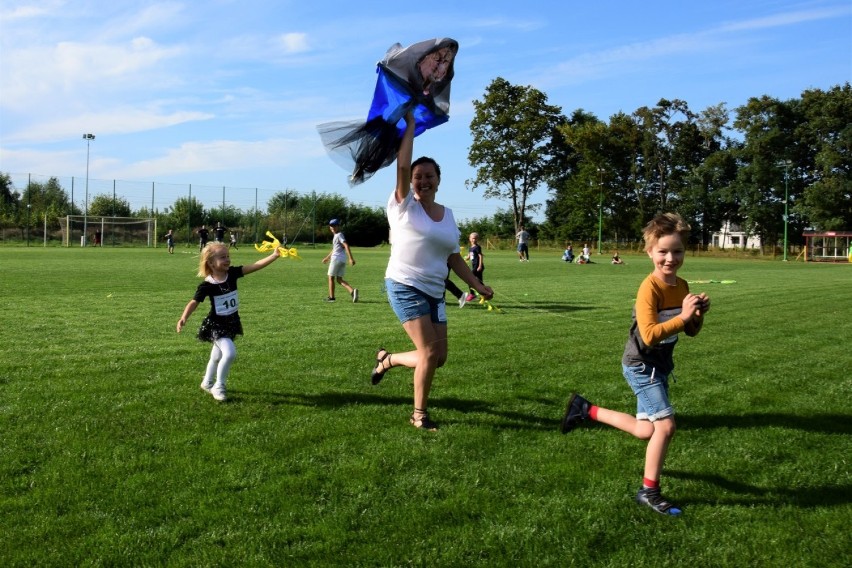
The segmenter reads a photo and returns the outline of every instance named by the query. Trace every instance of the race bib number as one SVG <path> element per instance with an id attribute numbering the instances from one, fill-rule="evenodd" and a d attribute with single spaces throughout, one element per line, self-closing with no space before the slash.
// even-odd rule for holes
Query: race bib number
<path id="1" fill-rule="evenodd" d="M 225 316 L 233 314 L 237 312 L 239 307 L 239 303 L 237 291 L 235 290 L 219 296 L 214 297 L 213 299 L 216 315 Z"/>

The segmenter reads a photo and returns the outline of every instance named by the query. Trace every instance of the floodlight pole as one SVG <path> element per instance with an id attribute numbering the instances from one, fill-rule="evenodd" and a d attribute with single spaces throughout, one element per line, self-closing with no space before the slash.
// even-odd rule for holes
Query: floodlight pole
<path id="1" fill-rule="evenodd" d="M 783 261 L 788 262 L 787 254 L 788 250 L 788 203 L 789 199 L 788 182 L 789 177 L 788 174 L 788 169 L 791 164 L 790 160 L 784 160 L 778 163 L 779 166 L 784 165 L 784 171 L 785 192 L 784 205 L 784 236 L 783 243 L 784 241 Z"/>
<path id="2" fill-rule="evenodd" d="M 82 137 L 87 143 L 87 158 L 86 173 L 85 196 L 84 224 L 83 229 L 83 238 L 81 243 L 86 244 L 87 242 L 87 227 L 88 205 L 88 193 L 89 171 L 90 142 L 96 138 L 92 133 L 85 133 Z"/>
<path id="3" fill-rule="evenodd" d="M 602 168 L 597 168 L 597 172 L 599 173 L 599 211 L 598 252 L 599 255 L 602 254 L 602 206 L 603 202 L 602 187 L 602 176 L 605 170 Z"/>

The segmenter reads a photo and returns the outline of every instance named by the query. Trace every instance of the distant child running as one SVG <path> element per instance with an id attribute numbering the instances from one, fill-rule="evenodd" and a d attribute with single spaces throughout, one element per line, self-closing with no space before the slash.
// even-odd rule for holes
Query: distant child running
<path id="1" fill-rule="evenodd" d="M 468 252 L 468 258 L 471 270 L 480 283 L 483 283 L 484 262 L 484 258 L 482 253 L 482 249 L 478 242 L 479 234 L 475 232 L 469 235 L 469 240 L 470 246 Z M 470 287 L 466 300 L 471 302 L 475 297 L 475 291 L 473 287 Z"/>
<path id="2" fill-rule="evenodd" d="M 226 401 L 226 381 L 231 366 L 236 356 L 235 337 L 243 334 L 239 313 L 239 300 L 237 290 L 237 279 L 267 266 L 277 259 L 279 255 L 278 249 L 268 256 L 250 265 L 231 267 L 228 247 L 222 243 L 209 243 L 201 252 L 198 275 L 205 279 L 198 286 L 193 299 L 189 301 L 177 323 L 177 333 L 181 332 L 187 320 L 205 298 L 209 297 L 211 304 L 210 312 L 203 320 L 197 335 L 199 340 L 209 342 L 213 344 L 206 370 L 200 387 L 218 401 Z"/>
<path id="3" fill-rule="evenodd" d="M 343 279 L 345 273 L 347 257 L 350 265 L 355 266 L 355 261 L 352 255 L 351 250 L 343 234 L 339 229 L 340 222 L 337 218 L 329 220 L 329 227 L 334 235 L 332 243 L 332 250 L 321 262 L 330 264 L 327 272 L 328 280 L 328 293 L 327 302 L 332 302 L 336 301 L 335 294 L 335 280 L 349 292 L 353 302 L 357 302 L 359 298 L 357 288 L 353 288 L 350 284 Z"/>
<path id="4" fill-rule="evenodd" d="M 636 502 L 664 515 L 678 515 L 682 510 L 661 496 L 660 478 L 669 444 L 675 432 L 674 410 L 669 401 L 669 378 L 673 376 L 673 352 L 680 332 L 693 337 L 701 330 L 705 315 L 710 309 L 710 299 L 704 294 L 691 294 L 686 281 L 676 275 L 684 260 L 686 242 L 690 227 L 678 214 L 665 213 L 657 216 L 644 227 L 645 248 L 655 269 L 640 285 L 633 311 L 633 321 L 622 359 L 623 374 L 637 398 L 636 416 L 596 406 L 578 394 L 570 397 L 561 425 L 562 434 L 572 431 L 583 420 L 590 419 L 615 427 L 648 442 L 646 449 L 643 484 L 636 497 Z"/>

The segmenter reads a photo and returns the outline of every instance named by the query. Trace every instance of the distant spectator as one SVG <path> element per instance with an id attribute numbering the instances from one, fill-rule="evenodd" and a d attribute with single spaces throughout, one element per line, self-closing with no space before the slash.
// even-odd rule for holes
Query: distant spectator
<path id="1" fill-rule="evenodd" d="M 208 242 L 209 238 L 209 231 L 206 227 L 206 225 L 202 225 L 202 227 L 196 231 L 199 237 L 199 250 L 202 251 Z"/>
<path id="2" fill-rule="evenodd" d="M 214 230 L 214 237 L 215 241 L 220 243 L 224 242 L 224 235 L 227 229 L 219 221 Z"/>

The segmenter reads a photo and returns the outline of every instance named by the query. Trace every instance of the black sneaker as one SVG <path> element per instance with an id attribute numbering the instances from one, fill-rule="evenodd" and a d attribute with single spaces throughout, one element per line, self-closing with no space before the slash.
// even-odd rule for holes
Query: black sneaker
<path id="1" fill-rule="evenodd" d="M 561 433 L 565 434 L 571 431 L 581 422 L 589 417 L 589 410 L 592 404 L 587 400 L 575 393 L 569 399 L 564 416 L 561 422 Z"/>
<path id="2" fill-rule="evenodd" d="M 328 302 L 335 302 L 336 300 L 336 299 L 332 297 L 328 297 L 323 301 Z"/>
<path id="3" fill-rule="evenodd" d="M 681 514 L 682 510 L 666 500 L 662 496 L 659 488 L 642 488 L 638 493 L 635 500 L 638 504 L 647 506 L 661 514 L 675 516 Z"/>

